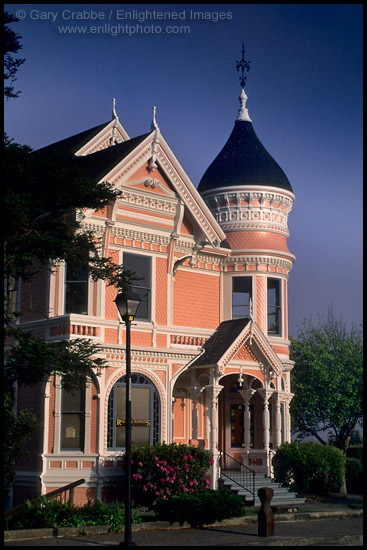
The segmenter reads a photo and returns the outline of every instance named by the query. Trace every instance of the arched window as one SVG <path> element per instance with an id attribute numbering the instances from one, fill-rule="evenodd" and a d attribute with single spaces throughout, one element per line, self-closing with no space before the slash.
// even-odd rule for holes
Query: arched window
<path id="1" fill-rule="evenodd" d="M 160 401 L 158 391 L 152 382 L 144 375 L 137 373 L 133 373 L 131 377 L 131 406 L 132 428 L 132 444 L 143 443 L 154 444 L 159 442 L 160 434 Z M 107 445 L 107 450 L 116 450 L 125 448 L 125 435 L 126 379 L 124 375 L 115 384 L 111 391 L 108 402 L 108 422 Z"/>

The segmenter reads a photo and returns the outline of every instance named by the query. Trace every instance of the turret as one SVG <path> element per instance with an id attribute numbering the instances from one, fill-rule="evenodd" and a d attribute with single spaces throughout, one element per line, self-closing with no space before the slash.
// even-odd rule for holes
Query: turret
<path id="1" fill-rule="evenodd" d="M 199 191 L 226 235 L 226 240 L 221 244 L 231 249 L 230 256 L 224 276 L 223 320 L 249 316 L 249 305 L 252 300 L 254 316 L 260 328 L 273 344 L 277 344 L 280 353 L 288 354 L 288 312 L 287 287 L 288 275 L 296 257 L 288 250 L 287 241 L 289 235 L 288 218 L 295 197 L 290 183 L 285 173 L 265 148 L 256 134 L 246 106 L 247 96 L 244 87 L 246 83 L 244 71 L 249 69 L 249 63 L 244 58 L 245 49 L 242 49 L 242 59 L 237 64 L 237 68 L 242 70 L 240 101 L 240 108 L 232 132 L 223 148 L 205 172 L 198 186 Z"/>

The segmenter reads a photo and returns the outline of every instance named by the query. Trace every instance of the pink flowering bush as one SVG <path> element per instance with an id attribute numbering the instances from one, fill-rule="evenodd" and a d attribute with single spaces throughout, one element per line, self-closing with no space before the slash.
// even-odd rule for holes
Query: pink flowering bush
<path id="1" fill-rule="evenodd" d="M 196 447 L 179 444 L 167 444 L 163 443 L 152 446 L 144 444 L 134 446 L 132 450 L 132 487 L 133 499 L 137 503 L 151 506 L 156 500 L 183 494 L 190 494 L 200 489 L 207 489 L 209 485 L 208 469 L 213 462 L 209 451 Z"/>

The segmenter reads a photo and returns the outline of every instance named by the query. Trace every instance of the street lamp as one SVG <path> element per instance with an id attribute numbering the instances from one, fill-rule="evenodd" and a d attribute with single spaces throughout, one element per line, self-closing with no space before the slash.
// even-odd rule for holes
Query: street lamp
<path id="1" fill-rule="evenodd" d="M 131 324 L 137 312 L 139 306 L 141 302 L 141 297 L 137 294 L 130 291 L 119 293 L 115 299 L 115 303 L 120 315 L 126 326 L 126 395 L 125 434 L 126 432 L 125 441 L 125 521 L 124 542 L 118 546 L 136 546 L 131 539 L 131 352 L 130 345 L 131 341 L 130 332 Z"/>

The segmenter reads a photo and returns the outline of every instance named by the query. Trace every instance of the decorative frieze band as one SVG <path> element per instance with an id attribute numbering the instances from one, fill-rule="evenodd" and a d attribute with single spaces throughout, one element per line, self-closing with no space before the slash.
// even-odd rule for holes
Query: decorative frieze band
<path id="1" fill-rule="evenodd" d="M 288 225 L 288 216 L 293 204 L 293 200 L 289 197 L 281 194 L 258 191 L 232 191 L 209 194 L 204 192 L 204 199 L 211 210 L 216 220 L 224 231 L 261 230 L 276 232 L 289 236 Z"/>
<path id="2" fill-rule="evenodd" d="M 166 364 L 168 360 L 183 360 L 187 362 L 191 360 L 196 356 L 198 352 L 194 353 L 187 353 L 164 351 L 137 350 L 131 349 L 131 356 L 133 361 L 147 361 L 149 358 L 149 362 L 158 364 Z M 103 351 L 110 360 L 121 361 L 126 359 L 126 353 L 125 349 L 110 347 L 102 347 Z"/>
<path id="3" fill-rule="evenodd" d="M 264 265 L 276 267 L 290 271 L 293 265 L 292 261 L 279 257 L 275 256 L 261 255 L 255 256 L 247 255 L 241 256 L 229 257 L 227 261 L 227 268 L 230 266 L 235 266 L 239 265 L 243 266 L 256 265 Z"/>
<path id="4" fill-rule="evenodd" d="M 114 225 L 111 229 L 111 236 L 119 237 L 124 238 L 135 241 L 139 241 L 161 245 L 168 246 L 171 240 L 170 235 L 167 236 L 154 233 L 150 233 L 141 231 L 134 230 L 126 228 L 122 228 Z"/>

